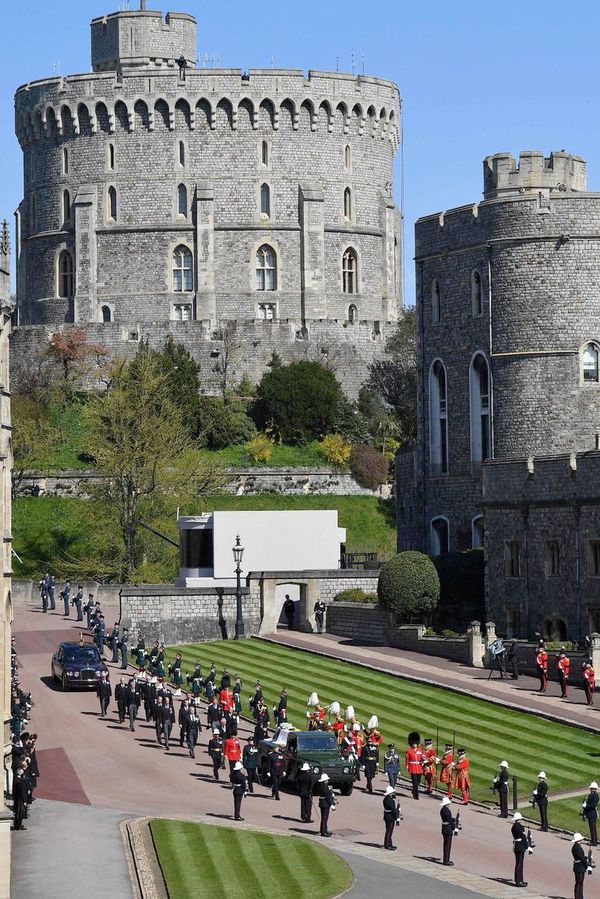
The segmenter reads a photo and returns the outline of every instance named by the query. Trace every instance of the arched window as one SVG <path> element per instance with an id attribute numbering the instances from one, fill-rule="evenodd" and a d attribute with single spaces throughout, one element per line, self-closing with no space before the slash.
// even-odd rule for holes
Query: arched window
<path id="1" fill-rule="evenodd" d="M 180 184 L 177 189 L 177 202 L 178 214 L 181 216 L 187 217 L 188 211 L 188 193 L 187 188 L 184 184 Z"/>
<path id="2" fill-rule="evenodd" d="M 355 250 L 351 248 L 347 248 L 343 255 L 342 276 L 343 292 L 347 294 L 353 294 L 358 292 L 358 273 L 357 256 Z"/>
<path id="3" fill-rule="evenodd" d="M 474 270 L 471 275 L 472 316 L 481 316 L 483 311 L 482 294 L 481 274 L 476 270 Z"/>
<path id="4" fill-rule="evenodd" d="M 109 143 L 108 148 L 108 169 L 114 172 L 115 168 L 115 147 L 113 143 Z"/>
<path id="5" fill-rule="evenodd" d="M 174 292 L 191 292 L 193 289 L 193 265 L 192 254 L 189 248 L 180 244 L 174 251 L 173 256 L 173 288 Z"/>
<path id="6" fill-rule="evenodd" d="M 352 162 L 351 146 L 346 145 L 344 152 L 344 163 L 347 170 L 351 168 Z"/>
<path id="7" fill-rule="evenodd" d="M 117 201 L 117 192 L 115 187 L 111 186 L 108 190 L 107 201 L 107 210 L 108 216 L 111 220 L 116 221 L 117 219 L 118 208 Z"/>
<path id="8" fill-rule="evenodd" d="M 62 168 L 63 174 L 67 175 L 69 172 L 69 157 L 68 150 L 65 146 L 62 153 Z"/>
<path id="9" fill-rule="evenodd" d="M 70 194 L 68 190 L 64 190 L 62 197 L 62 214 L 64 223 L 69 222 L 71 217 L 71 203 Z"/>
<path id="10" fill-rule="evenodd" d="M 435 278 L 432 283 L 431 294 L 432 322 L 436 324 L 441 322 L 441 295 L 439 283 Z"/>
<path id="11" fill-rule="evenodd" d="M 565 621 L 561 618 L 556 618 L 554 624 L 555 629 L 554 630 L 555 635 L 559 642 L 563 642 L 567 640 L 567 627 Z"/>
<path id="12" fill-rule="evenodd" d="M 261 161 L 264 166 L 269 166 L 269 146 L 267 141 L 263 139 L 261 150 Z"/>
<path id="13" fill-rule="evenodd" d="M 109 323 L 112 319 L 112 315 L 111 310 L 109 306 L 103 305 L 101 309 L 102 315 L 102 319 L 104 323 Z"/>
<path id="14" fill-rule="evenodd" d="M 36 195 L 32 192 L 30 199 L 30 230 L 31 232 L 35 231 L 36 227 Z"/>
<path id="15" fill-rule="evenodd" d="M 449 552 L 449 527 L 448 520 L 444 517 L 440 516 L 431 520 L 430 531 L 430 539 L 431 555 L 438 556 Z"/>
<path id="16" fill-rule="evenodd" d="M 472 359 L 469 375 L 470 401 L 471 431 L 471 461 L 478 464 L 491 456 L 490 404 L 490 382 L 488 364 L 484 355 L 479 353 Z"/>
<path id="17" fill-rule="evenodd" d="M 183 167 L 186 163 L 186 150 L 185 145 L 183 141 L 179 141 L 178 148 L 178 152 L 179 164 Z"/>
<path id="18" fill-rule="evenodd" d="M 74 294 L 74 274 L 73 257 L 67 250 L 63 250 L 59 255 L 58 260 L 58 295 L 62 298 L 71 298 Z"/>
<path id="19" fill-rule="evenodd" d="M 357 321 L 358 317 L 358 312 L 356 304 L 351 304 L 348 309 L 348 321 L 353 324 Z"/>
<path id="20" fill-rule="evenodd" d="M 583 355 L 583 382 L 599 382 L 599 353 L 598 348 L 595 344 L 591 343 L 584 348 Z"/>
<path id="21" fill-rule="evenodd" d="M 441 360 L 436 360 L 432 365 L 430 372 L 429 394 L 430 416 L 430 462 L 432 474 L 446 474 L 448 470 L 448 431 L 446 370 Z"/>
<path id="22" fill-rule="evenodd" d="M 351 191 L 348 186 L 344 191 L 343 205 L 344 211 L 344 216 L 346 220 L 350 221 L 352 218 L 352 196 Z"/>
<path id="23" fill-rule="evenodd" d="M 484 546 L 484 519 L 482 515 L 477 515 L 472 522 L 472 549 L 481 548 Z"/>
<path id="24" fill-rule="evenodd" d="M 258 249 L 256 255 L 256 289 L 260 291 L 272 291 L 276 290 L 277 284 L 277 260 L 275 252 L 270 246 L 265 244 Z"/>
<path id="25" fill-rule="evenodd" d="M 271 213 L 271 203 L 270 188 L 268 184 L 262 183 L 260 190 L 260 211 L 262 216 L 270 217 Z"/>

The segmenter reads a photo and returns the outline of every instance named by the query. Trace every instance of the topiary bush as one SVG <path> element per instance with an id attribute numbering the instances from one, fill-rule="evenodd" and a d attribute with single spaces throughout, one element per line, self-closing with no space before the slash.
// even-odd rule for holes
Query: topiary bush
<path id="1" fill-rule="evenodd" d="M 387 481 L 389 473 L 389 463 L 385 456 L 374 447 L 364 444 L 360 444 L 352 448 L 350 459 L 350 467 L 353 477 L 360 486 L 375 491 L 379 486 Z"/>
<path id="2" fill-rule="evenodd" d="M 440 590 L 439 578 L 434 564 L 427 555 L 414 551 L 408 551 L 399 554 L 386 563 L 380 574 L 377 591 L 380 603 L 401 620 L 411 622 L 432 612 L 439 600 Z"/>
<path id="3" fill-rule="evenodd" d="M 335 595 L 334 600 L 336 602 L 345 602 L 368 603 L 378 604 L 379 600 L 376 593 L 369 593 L 360 588 L 353 588 L 344 590 Z"/>

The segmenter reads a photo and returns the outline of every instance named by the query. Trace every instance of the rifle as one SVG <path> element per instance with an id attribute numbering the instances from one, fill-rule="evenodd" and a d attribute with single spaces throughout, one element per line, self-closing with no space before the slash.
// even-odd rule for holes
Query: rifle
<path id="1" fill-rule="evenodd" d="M 457 811 L 456 818 L 455 816 L 454 831 L 454 836 L 457 836 L 460 830 L 461 832 L 462 829 L 462 825 L 460 821 L 460 811 Z"/>
<path id="2" fill-rule="evenodd" d="M 531 830 L 528 828 L 527 832 L 527 836 L 528 854 L 533 854 L 533 852 L 535 848 L 535 844 L 532 838 L 531 834 Z"/>
<path id="3" fill-rule="evenodd" d="M 537 801 L 537 792 L 538 791 L 534 790 L 531 797 L 530 802 L 532 809 L 536 807 Z"/>
<path id="4" fill-rule="evenodd" d="M 396 803 L 396 823 L 395 821 L 396 826 L 399 826 L 399 822 L 404 820 L 401 810 L 400 804 L 398 800 Z"/>
<path id="5" fill-rule="evenodd" d="M 597 866 L 593 860 L 593 856 L 591 848 L 588 850 L 587 861 L 587 873 L 592 875 L 593 869 Z"/>

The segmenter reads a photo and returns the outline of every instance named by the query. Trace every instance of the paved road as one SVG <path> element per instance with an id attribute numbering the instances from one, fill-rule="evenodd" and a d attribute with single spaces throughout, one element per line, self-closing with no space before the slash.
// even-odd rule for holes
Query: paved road
<path id="1" fill-rule="evenodd" d="M 33 725 L 40 736 L 38 752 L 41 774 L 38 797 L 57 799 L 55 784 L 60 781 L 62 798 L 71 803 L 130 814 L 162 815 L 220 822 L 232 816 L 232 798 L 228 783 L 214 783 L 205 750 L 207 738 L 206 729 L 194 763 L 176 741 L 169 753 L 156 743 L 153 726 L 141 721 L 133 734 L 118 722 L 112 709 L 110 718 L 99 720 L 97 698 L 90 692 L 60 692 L 49 682 L 50 650 L 66 631 L 78 635 L 73 623 L 66 623 L 57 615 L 47 615 L 18 608 L 14 628 L 22 666 L 22 683 L 35 694 L 36 704 Z M 441 848 L 439 802 L 424 797 L 419 803 L 401 795 L 404 817 L 398 836 L 399 851 L 393 855 L 380 849 L 383 833 L 381 797 L 385 783 L 380 777 L 378 795 L 370 796 L 358 788 L 350 798 L 342 798 L 332 821 L 336 836 L 327 843 L 330 848 L 394 865 L 400 878 L 407 872 L 438 880 L 437 896 L 455 896 L 450 887 L 465 887 L 473 893 L 497 898 L 521 895 L 567 898 L 573 894 L 569 841 L 554 834 L 536 834 L 537 852 L 527 865 L 529 891 L 509 888 L 513 862 L 510 825 L 489 812 L 471 807 L 460 811 L 464 829 L 456 844 L 453 869 L 441 868 L 438 857 Z M 266 789 L 245 800 L 243 811 L 247 825 L 282 832 L 315 835 L 318 828 L 298 822 L 299 802 L 295 795 L 284 794 L 280 803 L 274 802 Z M 113 685 L 120 672 L 112 671 Z"/>

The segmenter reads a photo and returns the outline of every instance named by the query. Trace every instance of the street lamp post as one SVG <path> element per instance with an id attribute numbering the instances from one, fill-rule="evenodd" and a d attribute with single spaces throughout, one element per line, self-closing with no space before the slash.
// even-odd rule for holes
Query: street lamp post
<path id="1" fill-rule="evenodd" d="M 245 639 L 245 630 L 242 612 L 241 574 L 241 565 L 244 549 L 241 545 L 240 535 L 237 535 L 235 545 L 233 549 L 234 560 L 236 564 L 236 576 L 237 580 L 236 593 L 236 607 L 235 640 Z"/>

